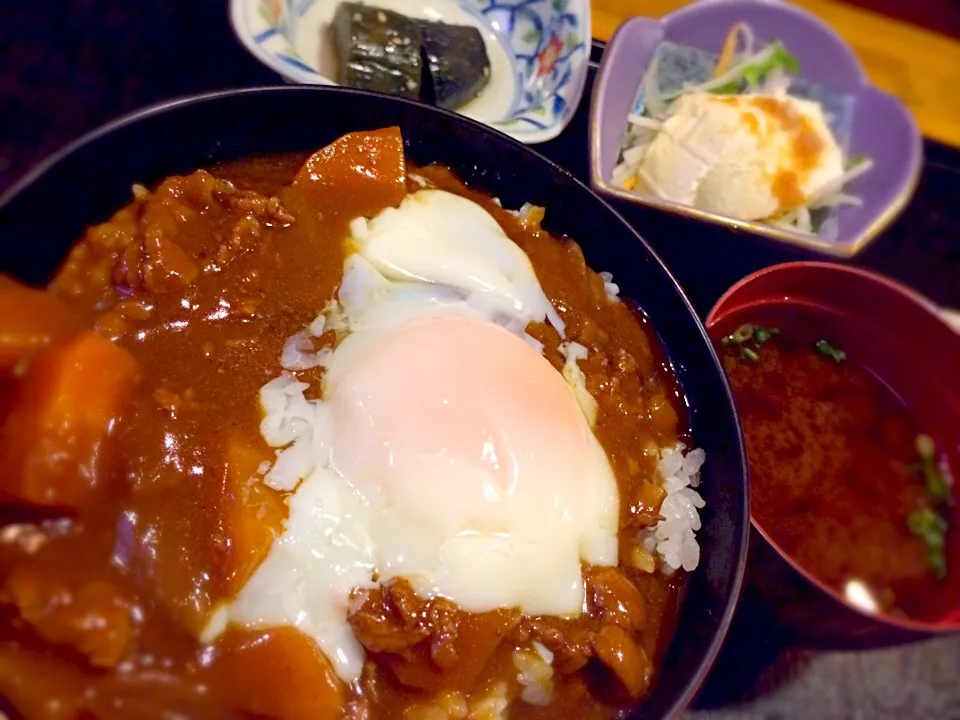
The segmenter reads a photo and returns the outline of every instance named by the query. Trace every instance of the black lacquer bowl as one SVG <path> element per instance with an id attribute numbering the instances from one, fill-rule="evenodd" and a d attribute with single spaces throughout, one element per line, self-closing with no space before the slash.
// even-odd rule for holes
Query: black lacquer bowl
<path id="1" fill-rule="evenodd" d="M 694 442 L 707 453 L 701 492 L 706 501 L 700 538 L 702 561 L 693 575 L 673 639 L 651 695 L 637 708 L 634 718 L 661 718 L 678 713 L 692 698 L 713 661 L 726 632 L 738 595 L 745 564 L 749 526 L 747 484 L 740 431 L 726 381 L 702 326 L 681 289 L 651 249 L 618 214 L 570 174 L 518 142 L 463 117 L 407 101 L 341 88 L 286 87 L 231 91 L 173 102 L 129 116 L 95 131 L 41 165 L 0 198 L 0 267 L 32 283 L 45 283 L 86 226 L 103 221 L 128 201 L 133 182 L 151 185 L 169 175 L 251 155 L 316 149 L 350 131 L 400 125 L 410 160 L 417 164 L 440 163 L 453 169 L 466 182 L 500 198 L 504 207 L 518 208 L 526 201 L 546 207 L 545 228 L 578 241 L 592 267 L 613 271 L 623 296 L 636 300 L 648 314 L 666 349 L 690 406 Z"/>

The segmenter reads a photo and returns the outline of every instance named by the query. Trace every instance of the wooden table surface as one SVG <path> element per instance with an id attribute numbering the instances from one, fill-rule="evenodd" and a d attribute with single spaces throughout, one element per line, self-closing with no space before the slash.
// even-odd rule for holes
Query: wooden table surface
<path id="1" fill-rule="evenodd" d="M 795 4 L 804 7 L 828 23 L 849 42 L 859 57 L 872 81 L 878 86 L 900 97 L 912 111 L 923 135 L 960 148 L 960 41 L 856 7 L 832 0 L 795 0 Z M 628 18 L 639 15 L 660 17 L 688 3 L 677 0 L 592 0 L 592 31 L 595 38 L 607 41 L 618 26 Z"/>

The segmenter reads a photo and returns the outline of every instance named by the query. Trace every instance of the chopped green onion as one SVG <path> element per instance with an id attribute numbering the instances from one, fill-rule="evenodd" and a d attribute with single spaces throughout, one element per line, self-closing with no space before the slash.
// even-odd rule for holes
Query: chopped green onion
<path id="1" fill-rule="evenodd" d="M 745 324 L 738 328 L 732 335 L 733 341 L 739 344 L 747 342 L 753 338 L 755 326 L 750 324 Z"/>
<path id="2" fill-rule="evenodd" d="M 826 340 L 820 340 L 815 345 L 816 349 L 823 355 L 831 358 L 839 363 L 844 361 L 847 357 L 845 353 L 829 344 Z"/>
<path id="3" fill-rule="evenodd" d="M 923 471 L 927 491 L 931 498 L 935 500 L 949 503 L 951 498 L 950 490 L 949 486 L 945 483 L 940 473 L 935 468 L 931 468 L 925 464 Z"/>
<path id="4" fill-rule="evenodd" d="M 927 559 L 928 565 L 938 579 L 942 579 L 946 576 L 945 535 L 948 528 L 948 523 L 943 517 L 929 507 L 913 511 L 908 515 L 907 522 L 909 530 L 924 542 L 927 548 Z"/>
<path id="5" fill-rule="evenodd" d="M 768 341 L 773 336 L 779 334 L 779 329 L 774 327 L 768 328 L 760 326 L 756 326 L 754 332 L 753 339 L 758 344 L 762 344 Z"/>
<path id="6" fill-rule="evenodd" d="M 915 442 L 915 446 L 917 453 L 922 460 L 933 460 L 935 457 L 935 444 L 932 438 L 928 435 L 924 434 L 917 435 Z"/>
<path id="7" fill-rule="evenodd" d="M 938 537 L 942 540 L 942 536 L 948 526 L 947 522 L 937 513 L 929 507 L 924 507 L 910 513 L 907 520 L 908 526 L 913 533 L 923 538 Z M 933 539 L 933 544 L 937 544 L 937 540 Z"/>
<path id="8" fill-rule="evenodd" d="M 757 350 L 772 337 L 780 334 L 779 328 L 768 327 L 752 324 L 744 324 L 739 327 L 731 334 L 722 338 L 721 343 L 725 346 L 735 345 L 739 350 L 739 359 L 756 362 L 760 359 Z M 748 346 L 752 341 L 754 348 Z"/>
<path id="9" fill-rule="evenodd" d="M 952 505 L 951 482 L 948 469 L 937 465 L 935 443 L 929 435 L 921 434 L 916 437 L 915 446 L 921 462 L 915 464 L 914 470 L 923 476 L 927 493 L 933 506 L 924 507 L 910 513 L 907 518 L 907 525 L 911 532 L 923 540 L 927 549 L 927 564 L 937 579 L 945 578 L 947 572 L 945 548 L 945 536 L 949 528 L 949 523 L 946 517 L 934 508 Z"/>
<path id="10" fill-rule="evenodd" d="M 922 434 L 917 437 L 915 444 L 917 453 L 920 457 L 920 462 L 916 464 L 916 470 L 923 476 L 927 492 L 931 499 L 948 505 L 952 504 L 951 487 L 944 474 L 938 466 L 936 460 L 936 453 L 934 441 L 930 436 Z"/>
<path id="11" fill-rule="evenodd" d="M 942 548 L 932 549 L 928 549 L 927 561 L 936 578 L 939 580 L 945 579 L 947 573 L 945 553 Z"/>

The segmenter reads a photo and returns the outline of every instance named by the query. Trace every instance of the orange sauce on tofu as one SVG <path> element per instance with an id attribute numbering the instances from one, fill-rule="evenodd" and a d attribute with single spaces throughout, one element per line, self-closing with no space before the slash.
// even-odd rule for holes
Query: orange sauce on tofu
<path id="1" fill-rule="evenodd" d="M 789 146 L 787 157 L 780 159 L 780 166 L 773 178 L 773 194 L 778 199 L 780 212 L 787 211 L 803 204 L 807 200 L 801 188 L 805 178 L 818 164 L 825 148 L 824 142 L 809 119 L 801 114 L 787 101 L 770 97 L 752 97 L 748 102 L 778 125 L 782 131 L 788 135 Z"/>
<path id="2" fill-rule="evenodd" d="M 779 213 L 788 211 L 804 204 L 807 200 L 802 188 L 805 179 L 819 164 L 827 145 L 809 118 L 801 114 L 787 101 L 773 97 L 751 97 L 744 100 L 734 97 L 717 98 L 723 103 L 734 106 L 744 101 L 757 112 L 742 111 L 741 118 L 743 125 L 764 144 L 769 143 L 769 136 L 763 136 L 760 122 L 757 117 L 758 113 L 769 119 L 771 125 L 788 136 L 788 146 L 786 154 L 778 159 L 778 167 L 772 175 L 772 193 L 779 203 Z"/>

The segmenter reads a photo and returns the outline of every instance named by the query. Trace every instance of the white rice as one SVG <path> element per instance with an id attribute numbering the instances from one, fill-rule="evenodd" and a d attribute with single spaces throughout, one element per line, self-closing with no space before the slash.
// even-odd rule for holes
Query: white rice
<path id="1" fill-rule="evenodd" d="M 459 720 L 468 716 L 468 706 L 463 694 L 452 692 L 444 695 L 429 705 L 418 705 L 408 708 L 404 714 L 404 720 Z"/>
<path id="2" fill-rule="evenodd" d="M 542 214 L 543 208 L 529 203 L 524 203 L 519 210 L 509 212 L 519 218 L 524 225 L 527 225 L 530 221 L 532 216 L 535 214 L 542 218 Z"/>
<path id="3" fill-rule="evenodd" d="M 500 682 L 493 686 L 485 696 L 470 698 L 459 692 L 449 692 L 429 703 L 411 706 L 403 713 L 403 720 L 505 720 L 510 702 L 506 683 Z"/>
<path id="4" fill-rule="evenodd" d="M 500 682 L 491 689 L 490 694 L 476 702 L 471 703 L 468 717 L 472 720 L 502 720 L 506 719 L 509 702 L 506 683 Z"/>
<path id="5" fill-rule="evenodd" d="M 598 273 L 604 282 L 604 288 L 608 298 L 609 299 L 614 302 L 619 302 L 619 286 L 613 282 L 613 278 L 612 273 L 605 271 Z"/>
<path id="6" fill-rule="evenodd" d="M 306 400 L 304 392 L 309 386 L 286 373 L 264 385 L 260 391 L 260 400 L 264 413 L 260 428 L 261 434 L 271 447 L 278 448 L 276 460 L 269 469 L 264 470 L 263 462 L 257 470 L 265 472 L 264 483 L 271 488 L 281 491 L 293 491 L 301 479 L 309 476 L 315 468 L 319 458 L 323 458 L 329 451 L 324 445 L 325 431 L 329 425 L 328 409 L 316 400 Z"/>
<path id="7" fill-rule="evenodd" d="M 642 546 L 651 553 L 655 551 L 662 559 L 665 571 L 669 573 L 681 568 L 689 572 L 695 570 L 699 563 L 700 548 L 695 535 L 702 525 L 697 511 L 705 506 L 704 500 L 695 489 L 700 483 L 700 469 L 705 459 L 705 452 L 701 449 L 691 450 L 684 455 L 685 446 L 680 442 L 676 447 L 661 449 L 658 471 L 662 479 L 662 485 L 667 494 L 660 508 L 661 521 L 651 530 L 645 531 Z"/>
<path id="8" fill-rule="evenodd" d="M 532 650 L 523 649 L 515 651 L 512 658 L 514 666 L 518 672 L 517 680 L 522 688 L 521 699 L 530 704 L 542 706 L 549 705 L 553 697 L 553 679 L 554 671 L 552 666 L 553 654 L 548 649 L 538 642 L 534 642 Z"/>

